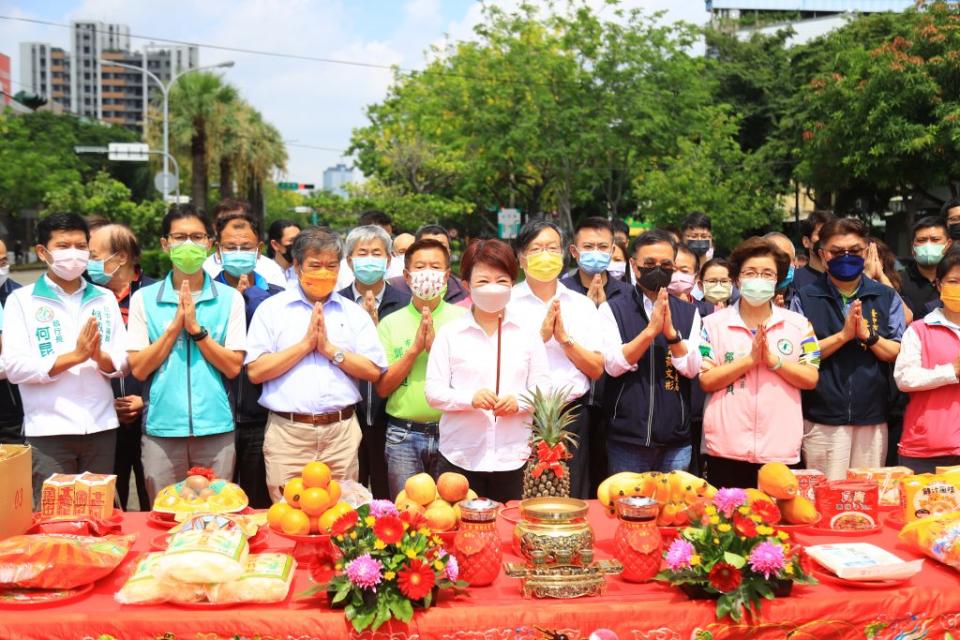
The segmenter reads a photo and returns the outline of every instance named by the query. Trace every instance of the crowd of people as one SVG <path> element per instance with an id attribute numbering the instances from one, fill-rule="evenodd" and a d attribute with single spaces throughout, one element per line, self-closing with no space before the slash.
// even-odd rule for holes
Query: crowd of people
<path id="1" fill-rule="evenodd" d="M 745 239 L 725 258 L 716 250 L 709 216 L 692 213 L 679 228 L 650 229 L 631 240 L 626 224 L 597 216 L 580 220 L 570 238 L 549 219 L 527 222 L 512 245 L 497 239 L 474 239 L 455 257 L 449 232 L 438 224 L 395 236 L 388 215 L 369 211 L 343 239 L 332 230 L 278 219 L 266 233 L 266 254 L 258 220 L 243 201 L 223 200 L 209 217 L 190 205 L 176 205 L 163 218 L 160 242 L 173 267 L 159 282 L 142 273 L 138 239 L 127 226 L 56 213 L 39 221 L 36 253 L 48 268 L 35 284 L 21 287 L 10 279 L 5 247 L 0 243 L 0 302 L 3 312 L 0 364 L 0 440 L 32 445 L 35 501 L 44 479 L 54 473 L 117 473 L 120 502 L 126 506 L 132 473 L 142 509 L 162 489 L 200 465 L 240 484 L 259 509 L 281 498 L 284 484 L 312 459 L 324 460 L 337 478 L 359 480 L 378 498 L 394 497 L 414 473 L 462 472 L 476 492 L 498 500 L 519 498 L 530 449 L 530 407 L 524 398 L 534 389 L 561 390 L 576 413 L 570 471 L 572 496 L 590 497 L 598 482 L 612 472 L 689 469 L 719 486 L 755 487 L 758 466 L 773 461 L 819 469 L 830 479 L 844 478 L 848 468 L 903 464 L 920 473 L 960 462 L 960 248 L 960 201 L 946 202 L 941 216 L 923 217 L 913 227 L 912 256 L 901 261 L 858 220 L 814 211 L 802 224 L 802 253 L 780 232 Z"/>

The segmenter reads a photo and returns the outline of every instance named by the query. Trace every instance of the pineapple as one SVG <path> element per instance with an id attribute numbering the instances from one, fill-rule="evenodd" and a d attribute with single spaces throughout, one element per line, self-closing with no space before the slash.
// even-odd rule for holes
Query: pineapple
<path id="1" fill-rule="evenodd" d="M 544 393 L 538 388 L 531 394 L 526 395 L 521 399 L 532 408 L 531 432 L 531 457 L 524 469 L 523 492 L 523 499 L 538 497 L 569 497 L 571 484 L 568 465 L 563 461 L 571 456 L 569 446 L 578 446 L 577 436 L 566 430 L 568 426 L 575 421 L 577 416 L 572 407 L 568 406 L 569 389 L 562 389 Z M 550 454 L 558 452 L 557 445 L 559 445 L 559 459 L 550 459 Z M 539 466 L 541 470 L 539 476 L 534 475 Z"/>

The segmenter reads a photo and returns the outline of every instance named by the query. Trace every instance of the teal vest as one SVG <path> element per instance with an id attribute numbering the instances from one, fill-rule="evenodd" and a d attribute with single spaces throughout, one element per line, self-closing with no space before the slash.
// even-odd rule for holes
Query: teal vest
<path id="1" fill-rule="evenodd" d="M 168 357 L 147 380 L 145 392 L 145 428 L 148 435 L 156 437 L 180 437 L 222 434 L 234 430 L 234 420 L 222 374 L 204 358 L 198 346 L 185 332 L 181 331 Z M 197 322 L 207 330 L 212 339 L 222 345 L 225 341 L 233 297 L 238 294 L 233 289 L 217 283 L 205 276 L 201 295 L 195 302 Z M 152 344 L 160 337 L 175 317 L 179 300 L 178 290 L 172 283 L 172 276 L 168 274 L 166 278 L 139 291 L 143 298 L 149 339 Z"/>

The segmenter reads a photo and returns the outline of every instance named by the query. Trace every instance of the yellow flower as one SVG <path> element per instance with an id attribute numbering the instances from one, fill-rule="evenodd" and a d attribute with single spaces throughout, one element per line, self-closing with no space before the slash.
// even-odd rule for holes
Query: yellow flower
<path id="1" fill-rule="evenodd" d="M 691 556 L 690 561 L 691 566 L 696 566 L 700 565 L 701 561 L 701 557 L 700 556 L 695 554 Z"/>
<path id="2" fill-rule="evenodd" d="M 743 515 L 747 515 L 749 512 L 749 507 L 745 506 L 742 506 L 738 508 L 739 513 Z"/>
<path id="3" fill-rule="evenodd" d="M 386 548 L 386 543 L 379 539 L 376 539 L 374 543 L 374 547 L 378 550 L 382 550 Z"/>
<path id="4" fill-rule="evenodd" d="M 709 519 L 710 524 L 715 525 L 719 524 L 720 520 L 718 516 L 711 516 Z"/>
<path id="5" fill-rule="evenodd" d="M 431 539 L 433 543 L 439 545 L 443 543 L 442 539 L 438 536 L 434 535 Z"/>
<path id="6" fill-rule="evenodd" d="M 344 540 L 343 535 L 338 535 L 337 534 L 336 539 L 338 542 L 342 542 Z"/>
<path id="7" fill-rule="evenodd" d="M 343 564 L 341 563 L 336 563 L 335 568 L 337 570 L 342 570 L 343 568 Z"/>
<path id="8" fill-rule="evenodd" d="M 786 532 L 781 530 L 777 533 L 777 537 L 782 541 L 785 541 L 789 539 L 789 534 Z"/>
<path id="9" fill-rule="evenodd" d="M 431 532 L 430 528 L 425 527 L 421 527 L 418 529 L 418 533 L 424 536 L 430 536 Z"/>
<path id="10" fill-rule="evenodd" d="M 723 533 L 725 533 L 731 531 L 731 525 L 726 523 L 725 523 L 718 525 L 718 530 Z"/>
<path id="11" fill-rule="evenodd" d="M 395 572 L 391 571 L 386 571 L 384 574 L 383 578 L 389 581 L 389 580 L 393 580 L 396 576 Z"/>
<path id="12" fill-rule="evenodd" d="M 716 507 L 712 505 L 708 505 L 705 510 L 706 514 L 709 515 L 716 515 L 717 511 Z"/>
<path id="13" fill-rule="evenodd" d="M 405 553 L 406 557 L 410 559 L 415 559 L 417 555 L 415 551 L 412 549 L 407 549 Z"/>
<path id="14" fill-rule="evenodd" d="M 762 522 L 761 518 L 759 516 L 755 515 L 751 515 L 750 518 L 752 520 L 756 523 L 758 524 Z"/>
<path id="15" fill-rule="evenodd" d="M 760 535 L 770 535 L 773 533 L 773 529 L 770 527 L 765 525 L 761 525 L 757 527 L 757 533 Z"/>
<path id="16" fill-rule="evenodd" d="M 350 533 L 350 537 L 352 540 L 356 540 L 357 538 L 357 533 L 354 531 Z"/>
<path id="17" fill-rule="evenodd" d="M 719 544 L 720 542 L 719 538 L 714 538 L 713 541 L 714 544 Z"/>
<path id="18" fill-rule="evenodd" d="M 784 568 L 785 573 L 788 575 L 793 575 L 794 571 L 793 564 L 791 563 L 787 564 Z"/>
<path id="19" fill-rule="evenodd" d="M 444 569 L 444 565 L 442 561 L 438 560 L 436 560 L 433 565 L 435 569 L 439 571 Z"/>
<path id="20" fill-rule="evenodd" d="M 364 523 L 368 526 L 372 526 L 371 527 L 375 524 L 376 520 L 373 516 L 368 516 L 364 519 Z"/>
<path id="21" fill-rule="evenodd" d="M 409 525 L 407 522 L 403 522 L 402 524 L 404 531 L 408 530 L 409 529 Z"/>

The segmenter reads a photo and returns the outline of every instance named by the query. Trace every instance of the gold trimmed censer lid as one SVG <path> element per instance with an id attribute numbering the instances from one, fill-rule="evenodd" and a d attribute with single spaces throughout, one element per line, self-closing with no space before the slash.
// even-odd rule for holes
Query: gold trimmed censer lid
<path id="1" fill-rule="evenodd" d="M 583 500 L 573 498 L 557 497 L 540 497 L 523 500 L 520 504 L 521 517 L 525 520 L 539 522 L 568 522 L 572 520 L 582 519 L 586 517 L 588 510 L 588 504 Z"/>

